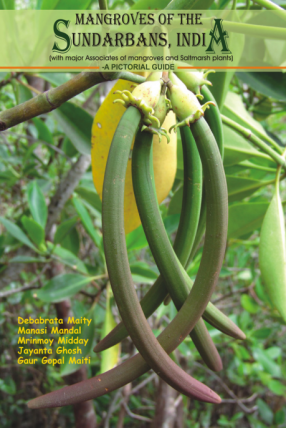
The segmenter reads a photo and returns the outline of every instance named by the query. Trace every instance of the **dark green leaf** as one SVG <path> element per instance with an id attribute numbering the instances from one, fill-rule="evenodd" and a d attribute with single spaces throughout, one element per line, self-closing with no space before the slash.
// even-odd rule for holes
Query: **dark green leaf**
<path id="1" fill-rule="evenodd" d="M 53 303 L 60 302 L 73 296 L 86 286 L 89 283 L 95 278 L 91 277 L 86 277 L 79 274 L 74 273 L 72 274 L 64 274 L 56 276 L 46 283 L 44 287 L 39 290 L 35 293 L 38 298 L 43 301 L 47 303 Z"/>
<path id="2" fill-rule="evenodd" d="M 227 125 L 223 125 L 224 141 L 224 166 L 226 167 L 231 166 L 253 157 L 257 157 L 268 158 L 264 154 L 255 149 L 247 140 L 234 130 Z"/>
<path id="3" fill-rule="evenodd" d="M 241 304 L 244 309 L 248 312 L 252 314 L 255 314 L 259 312 L 260 311 L 260 307 L 255 301 L 253 298 L 246 294 L 243 294 L 241 297 Z"/>
<path id="4" fill-rule="evenodd" d="M 53 255 L 59 258 L 62 263 L 70 267 L 75 270 L 77 270 L 83 273 L 87 273 L 87 269 L 84 263 L 71 252 L 68 250 L 57 245 L 54 249 L 52 243 L 48 243 L 48 248 L 53 251 Z"/>
<path id="5" fill-rule="evenodd" d="M 38 118 L 32 118 L 33 122 L 38 132 L 38 139 L 46 142 L 53 145 L 53 137 L 49 129 L 45 123 L 45 122 Z"/>
<path id="6" fill-rule="evenodd" d="M 266 96 L 282 101 L 286 101 L 286 77 L 285 73 L 281 72 L 272 72 L 238 72 L 237 74 L 240 79 L 247 84 L 256 91 Z"/>
<path id="7" fill-rule="evenodd" d="M 269 205 L 267 202 L 257 203 L 243 202 L 234 204 L 229 207 L 228 238 L 239 238 L 260 228 L 266 211 Z"/>
<path id="8" fill-rule="evenodd" d="M 259 413 L 263 421 L 271 425 L 271 424 L 273 420 L 273 416 L 274 416 L 272 411 L 265 401 L 259 398 L 256 403 L 258 407 Z"/>
<path id="9" fill-rule="evenodd" d="M 226 177 L 227 181 L 228 193 L 229 199 L 228 197 L 229 202 L 233 202 L 239 200 L 241 200 L 249 196 L 255 192 L 259 189 L 265 185 L 260 180 L 248 179 L 250 178 L 231 176 Z"/>
<path id="10" fill-rule="evenodd" d="M 70 230 L 69 234 L 64 237 L 61 242 L 61 246 L 66 249 L 70 251 L 76 255 L 78 254 L 80 246 L 80 238 L 77 230 L 76 227 L 75 227 Z"/>
<path id="11" fill-rule="evenodd" d="M 95 228 L 90 217 L 88 212 L 84 206 L 77 197 L 73 197 L 73 204 L 77 212 L 81 219 L 83 225 L 86 231 L 92 239 L 96 246 L 100 248 L 101 241 L 101 237 L 98 232 Z"/>
<path id="12" fill-rule="evenodd" d="M 183 186 L 181 186 L 175 193 L 172 198 L 169 205 L 168 210 L 168 215 L 170 215 L 177 214 L 181 212 L 182 205 L 183 191 Z"/>
<path id="13" fill-rule="evenodd" d="M 284 395 L 285 397 L 286 391 L 286 387 L 282 383 L 277 380 L 271 380 L 267 385 L 268 387 L 274 394 L 283 396 Z"/>
<path id="14" fill-rule="evenodd" d="M 54 243 L 55 245 L 62 242 L 63 239 L 69 234 L 76 224 L 77 222 L 77 217 L 74 217 L 62 222 L 57 228 L 54 238 Z"/>
<path id="15" fill-rule="evenodd" d="M 93 119 L 92 116 L 80 107 L 70 102 L 66 102 L 53 112 L 54 116 L 55 116 L 64 132 L 79 152 L 83 154 L 91 154 L 91 131 Z"/>
<path id="16" fill-rule="evenodd" d="M 6 219 L 2 217 L 0 217 L 0 221 L 7 230 L 13 237 L 29 247 L 35 251 L 39 251 L 37 249 L 32 243 L 29 239 L 17 225 Z"/>
<path id="17" fill-rule="evenodd" d="M 26 216 L 21 217 L 21 221 L 28 235 L 34 243 L 39 249 L 44 251 L 45 249 L 44 240 L 45 242 L 45 232 L 43 228 L 34 220 Z"/>
<path id="18" fill-rule="evenodd" d="M 78 186 L 75 191 L 84 201 L 88 203 L 88 205 L 98 211 L 98 213 L 101 213 L 102 209 L 102 203 L 99 196 L 95 190 L 88 187 L 80 186 Z"/>
<path id="19" fill-rule="evenodd" d="M 32 215 L 35 221 L 44 229 L 46 224 L 47 218 L 47 208 L 44 195 L 43 194 L 37 183 L 37 181 L 33 180 L 28 186 L 27 192 L 28 200 L 29 207 Z"/>
<path id="20" fill-rule="evenodd" d="M 156 279 L 157 279 L 158 275 L 158 274 L 151 269 L 150 268 L 148 264 L 144 262 L 138 262 L 130 264 L 130 267 L 132 275 L 133 281 L 138 283 L 153 284 Z"/>
<path id="21" fill-rule="evenodd" d="M 264 350 L 257 348 L 256 347 L 253 351 L 253 355 L 255 359 L 259 362 L 267 373 L 274 377 L 281 377 L 281 369 L 279 365 L 272 361 Z"/>
<path id="22" fill-rule="evenodd" d="M 142 225 L 140 225 L 140 226 L 128 234 L 126 236 L 126 243 L 128 251 L 141 249 L 147 246 L 149 246 L 148 245 L 143 229 Z"/>
<path id="23" fill-rule="evenodd" d="M 24 256 L 16 256 L 9 260 L 9 263 L 44 263 L 47 261 L 44 259 L 38 258 L 30 256 L 26 256 L 22 255 Z"/>

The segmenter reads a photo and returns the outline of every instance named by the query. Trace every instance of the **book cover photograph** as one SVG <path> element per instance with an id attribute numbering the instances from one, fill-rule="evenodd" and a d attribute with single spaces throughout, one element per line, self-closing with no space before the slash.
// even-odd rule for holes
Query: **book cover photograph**
<path id="1" fill-rule="evenodd" d="M 282 0 L 129 0 L 0 0 L 0 426 L 4 428 L 286 428 L 286 243 L 285 239 L 286 169 L 286 3 Z"/>

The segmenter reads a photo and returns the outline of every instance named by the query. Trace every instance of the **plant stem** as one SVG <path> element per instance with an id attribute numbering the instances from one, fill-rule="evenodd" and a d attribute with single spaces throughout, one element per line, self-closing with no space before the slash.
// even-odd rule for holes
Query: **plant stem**
<path id="1" fill-rule="evenodd" d="M 254 3 L 256 3 L 264 7 L 269 10 L 286 10 L 274 3 L 269 0 L 254 0 Z"/>
<path id="2" fill-rule="evenodd" d="M 255 132 L 260 139 L 264 140 L 274 147 L 281 155 L 283 152 L 283 148 L 278 145 L 273 139 L 266 134 L 262 133 L 259 129 L 252 127 L 253 132 Z M 228 106 L 225 106 L 226 109 L 231 113 L 237 116 L 237 112 Z M 239 118 L 244 121 L 246 120 L 242 117 Z"/>
<path id="3" fill-rule="evenodd" d="M 225 20 L 223 22 L 223 26 L 225 30 L 234 32 L 235 33 L 248 34 L 257 37 L 285 40 L 286 38 L 286 29 L 281 27 L 270 27 L 260 25 L 246 24 L 237 22 L 233 22 Z M 202 18 L 201 21 L 204 27 L 211 28 L 213 25 L 212 18 Z M 280 8 L 277 10 L 281 10 Z"/>
<path id="4" fill-rule="evenodd" d="M 141 83 L 145 81 L 145 78 L 128 72 L 106 74 L 91 72 L 82 72 L 63 84 L 39 95 L 21 104 L 0 113 L 0 132 L 8 129 L 16 125 L 24 122 L 42 114 L 47 113 L 59 107 L 60 105 L 88 89 L 104 81 L 118 79 L 128 80 L 137 83 Z"/>
<path id="5" fill-rule="evenodd" d="M 253 144 L 269 155 L 276 163 L 286 169 L 286 163 L 284 158 L 270 147 L 258 137 L 253 134 L 250 130 L 245 128 L 238 124 L 234 121 L 223 115 L 221 115 L 223 123 L 224 123 L 234 129 L 247 139 L 253 143 L 251 144 Z"/>
<path id="6" fill-rule="evenodd" d="M 107 0 L 99 0 L 99 9 L 102 10 L 108 10 Z"/>

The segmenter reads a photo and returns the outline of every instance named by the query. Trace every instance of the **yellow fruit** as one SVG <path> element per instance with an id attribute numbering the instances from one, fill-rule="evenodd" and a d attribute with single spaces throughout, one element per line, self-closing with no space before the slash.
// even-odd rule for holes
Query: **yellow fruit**
<path id="1" fill-rule="evenodd" d="M 113 136 L 121 117 L 126 109 L 119 103 L 113 104 L 113 101 L 118 98 L 118 95 L 113 93 L 117 90 L 128 90 L 132 91 L 136 85 L 131 82 L 119 80 L 111 90 L 98 111 L 95 116 L 92 129 L 92 149 L 91 153 L 92 161 L 92 169 L 94 185 L 101 199 L 105 168 L 108 155 Z M 160 144 L 157 134 L 153 138 L 153 159 L 155 184 L 159 204 L 166 198 L 172 187 L 176 173 L 177 163 L 176 155 L 177 149 L 177 140 L 176 133 L 170 134 L 170 142 L 168 145 L 164 136 Z M 125 234 L 129 233 L 141 224 L 138 212 L 133 191 L 131 169 L 131 159 L 128 164 L 126 177 L 124 203 L 125 227 Z M 170 111 L 162 127 L 168 130 L 176 122 L 175 115 Z"/>

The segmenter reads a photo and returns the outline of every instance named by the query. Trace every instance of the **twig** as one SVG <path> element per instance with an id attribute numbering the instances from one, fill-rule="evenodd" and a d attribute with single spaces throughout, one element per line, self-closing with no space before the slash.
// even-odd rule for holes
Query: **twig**
<path id="1" fill-rule="evenodd" d="M 251 284 L 250 286 L 241 288 L 241 289 L 236 290 L 232 290 L 232 291 L 224 295 L 213 300 L 212 303 L 215 304 L 225 299 L 234 295 L 235 294 L 247 292 L 251 290 L 255 285 L 256 284 Z"/>
<path id="2" fill-rule="evenodd" d="M 258 396 L 257 392 L 256 394 L 255 392 L 253 395 L 247 398 L 238 399 L 241 401 L 239 402 L 245 403 L 249 403 L 255 400 Z M 222 403 L 236 404 L 236 400 L 232 399 L 222 399 L 221 402 Z"/>
<path id="3" fill-rule="evenodd" d="M 145 81 L 145 78 L 128 72 L 116 73 L 104 73 L 84 72 L 77 75 L 67 82 L 55 88 L 53 88 L 21 104 L 0 113 L 0 131 L 6 130 L 16 125 L 26 121 L 42 114 L 47 113 L 57 108 L 65 102 L 88 89 L 104 81 L 118 79 L 128 80 L 137 83 L 141 83 Z"/>
<path id="4" fill-rule="evenodd" d="M 115 404 L 116 402 L 119 398 L 120 397 L 122 388 L 120 388 L 116 393 L 113 398 L 109 406 L 105 419 L 104 424 L 104 428 L 109 428 L 109 422 L 113 412 L 114 412 Z"/>
<path id="5" fill-rule="evenodd" d="M 142 388 L 155 379 L 157 375 L 155 374 L 157 373 L 152 373 L 150 376 L 136 386 L 132 389 L 130 394 L 133 395 L 136 393 Z"/>
<path id="6" fill-rule="evenodd" d="M 23 82 L 21 79 L 17 78 L 16 77 L 17 82 L 28 89 L 36 94 L 41 95 L 42 93 L 42 92 L 32 86 L 27 83 Z"/>
<path id="7" fill-rule="evenodd" d="M 18 288 L 17 289 L 9 290 L 5 292 L 0 293 L 0 299 L 3 298 L 5 298 L 11 295 L 15 294 L 19 292 L 23 292 L 28 290 L 35 289 L 39 288 L 40 287 L 35 285 L 38 281 L 39 279 L 42 275 L 47 269 L 48 268 L 48 264 L 46 264 L 41 271 L 36 277 L 35 279 L 28 284 Z"/>
<path id="8" fill-rule="evenodd" d="M 231 396 L 234 401 L 234 403 L 238 405 L 246 414 L 250 414 L 256 411 L 258 406 L 254 406 L 250 408 L 246 407 L 243 403 L 225 383 L 222 379 L 213 372 L 199 363 L 195 362 L 192 364 L 194 365 L 201 368 L 205 371 L 211 376 L 215 378 L 221 385 L 227 393 Z"/>
<path id="9" fill-rule="evenodd" d="M 52 226 L 56 221 L 65 204 L 72 194 L 74 190 L 78 184 L 81 178 L 84 173 L 88 168 L 91 160 L 90 155 L 81 155 L 78 159 L 76 163 L 73 165 L 64 179 L 60 181 L 57 190 L 55 194 L 51 200 L 48 209 L 48 218 L 45 232 L 47 236 L 50 234 Z"/>
<path id="10" fill-rule="evenodd" d="M 22 72 L 20 72 L 14 73 L 12 71 L 11 76 L 11 77 L 7 79 L 2 79 L 4 80 L 0 81 L 0 88 L 1 88 L 9 84 L 15 79 L 16 79 L 22 74 L 24 73 Z"/>
<path id="11" fill-rule="evenodd" d="M 247 139 L 253 144 L 259 148 L 264 152 L 270 156 L 278 165 L 280 165 L 285 169 L 286 167 L 285 160 L 280 154 L 275 151 L 269 146 L 260 138 L 251 132 L 251 130 L 245 128 L 234 121 L 223 115 L 221 115 L 223 123 L 234 129 Z M 281 148 L 274 142 L 277 147 L 281 154 Z"/>
<path id="12" fill-rule="evenodd" d="M 131 418 L 139 420 L 148 422 L 152 422 L 152 419 L 142 416 L 135 414 L 131 411 L 127 405 L 128 404 L 123 403 L 123 407 L 124 406 L 127 413 Z"/>

